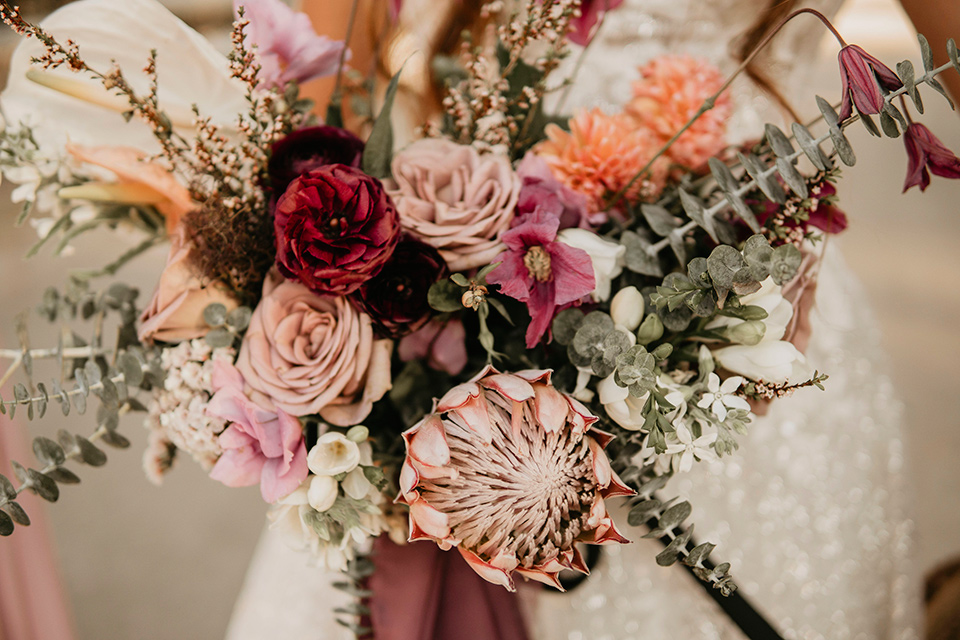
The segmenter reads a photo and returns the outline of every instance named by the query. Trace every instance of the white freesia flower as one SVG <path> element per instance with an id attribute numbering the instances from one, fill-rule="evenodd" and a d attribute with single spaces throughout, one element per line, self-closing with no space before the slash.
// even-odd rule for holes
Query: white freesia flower
<path id="1" fill-rule="evenodd" d="M 349 472 L 342 482 L 343 489 L 347 496 L 356 500 L 360 500 L 366 497 L 374 488 L 372 484 L 367 479 L 363 469 L 358 467 Z"/>
<path id="2" fill-rule="evenodd" d="M 323 512 L 331 508 L 337 500 L 339 483 L 331 476 L 321 475 L 316 475 L 311 478 L 308 493 L 308 501 L 311 507 L 317 511 Z"/>
<path id="3" fill-rule="evenodd" d="M 685 423 L 681 422 L 676 425 L 676 435 L 678 442 L 667 446 L 665 453 L 674 456 L 672 462 L 675 472 L 686 472 L 690 470 L 695 460 L 706 460 L 711 461 L 717 459 L 716 454 L 712 447 L 717 438 L 717 433 L 706 433 L 695 439 Z"/>
<path id="4" fill-rule="evenodd" d="M 592 294 L 593 300 L 597 302 L 605 301 L 610 298 L 612 280 L 621 274 L 623 266 L 622 262 L 626 249 L 623 245 L 605 240 L 596 234 L 585 229 L 569 228 L 558 232 L 557 240 L 563 243 L 586 252 L 590 257 L 593 265 L 595 280 L 595 288 Z"/>
<path id="5" fill-rule="evenodd" d="M 633 286 L 628 286 L 617 292 L 612 299 L 610 314 L 615 324 L 623 327 L 631 332 L 635 331 L 640 325 L 645 313 L 645 305 L 643 297 L 639 290 Z"/>
<path id="6" fill-rule="evenodd" d="M 357 443 L 353 442 L 340 433 L 331 431 L 322 435 L 308 453 L 307 461 L 310 471 L 317 475 L 335 476 L 341 473 L 347 473 L 353 470 L 360 462 L 361 454 Z"/>
<path id="7" fill-rule="evenodd" d="M 285 544 L 294 549 L 303 551 L 308 549 L 315 550 L 319 548 L 320 540 L 314 529 L 303 521 L 302 514 L 306 511 L 311 510 L 308 495 L 310 483 L 309 477 L 294 492 L 280 499 L 270 507 L 267 515 L 270 529 L 278 532 Z"/>
<path id="8" fill-rule="evenodd" d="M 812 372 L 803 354 L 799 352 L 793 344 L 781 340 L 771 341 L 764 340 L 755 345 L 733 345 L 716 350 L 712 353 L 720 366 L 730 371 L 754 380 L 782 384 L 790 381 L 797 382 L 808 379 Z"/>
<path id="9" fill-rule="evenodd" d="M 721 422 L 725 420 L 729 409 L 739 409 L 750 411 L 750 405 L 744 398 L 733 395 L 745 381 L 741 376 L 731 376 L 721 383 L 718 375 L 710 372 L 707 383 L 707 390 L 696 405 L 701 408 L 709 408 L 712 412 Z"/>
<path id="10" fill-rule="evenodd" d="M 214 122 L 232 129 L 238 114 L 247 111 L 243 84 L 231 77 L 228 61 L 209 41 L 177 18 L 156 0 L 80 0 L 57 10 L 41 22 L 42 26 L 62 43 L 71 38 L 79 45 L 84 61 L 99 71 L 108 72 L 116 61 L 124 71 L 127 80 L 140 95 L 147 95 L 149 80 L 141 71 L 149 58 L 151 49 L 157 49 L 158 73 L 160 77 L 159 104 L 186 139 L 192 138 L 193 117 L 190 106 L 196 103 L 202 113 Z M 106 89 L 96 80 L 70 72 L 67 68 L 44 70 L 30 63 L 30 58 L 43 55 L 44 47 L 33 38 L 22 38 L 11 58 L 8 84 L 0 99 L 0 105 L 8 123 L 16 123 L 37 115 L 42 125 L 33 132 L 41 146 L 61 147 L 68 139 L 75 144 L 115 145 L 132 146 L 152 153 L 160 149 L 148 126 L 134 117 L 128 124 L 119 114 L 129 108 L 127 100 Z"/>

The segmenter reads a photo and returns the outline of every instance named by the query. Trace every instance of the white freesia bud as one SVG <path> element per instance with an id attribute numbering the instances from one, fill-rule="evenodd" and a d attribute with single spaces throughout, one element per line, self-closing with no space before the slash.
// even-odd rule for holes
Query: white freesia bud
<path id="1" fill-rule="evenodd" d="M 765 323 L 758 321 L 746 321 L 728 327 L 726 333 L 728 339 L 732 342 L 744 345 L 756 345 L 762 340 L 765 334 L 766 328 Z"/>
<path id="2" fill-rule="evenodd" d="M 789 382 L 798 383 L 808 379 L 812 373 L 803 354 L 799 352 L 792 343 L 776 340 L 774 341 L 762 341 L 755 345 L 735 345 L 715 350 L 713 354 L 720 367 L 753 380 L 781 384 Z"/>
<path id="3" fill-rule="evenodd" d="M 319 437 L 317 444 L 308 452 L 307 461 L 310 471 L 319 476 L 333 476 L 351 471 L 360 463 L 360 451 L 358 445 L 338 432 L 329 432 Z"/>
<path id="4" fill-rule="evenodd" d="M 346 435 L 347 439 L 359 444 L 367 440 L 369 436 L 369 429 L 363 425 L 358 425 L 349 429 Z"/>
<path id="5" fill-rule="evenodd" d="M 311 507 L 320 512 L 324 512 L 333 506 L 337 499 L 339 483 L 333 477 L 324 475 L 317 475 L 312 478 L 308 492 L 308 501 Z"/>
<path id="6" fill-rule="evenodd" d="M 637 329 L 644 317 L 645 305 L 643 297 L 639 290 L 633 286 L 629 286 L 622 289 L 615 294 L 611 302 L 611 316 L 615 324 L 622 326 L 631 332 Z"/>
<path id="7" fill-rule="evenodd" d="M 356 500 L 360 500 L 367 496 L 372 488 L 372 484 L 367 479 L 362 468 L 358 467 L 351 471 L 342 482 L 343 489 L 347 496 Z"/>
<path id="8" fill-rule="evenodd" d="M 559 232 L 557 238 L 560 242 L 585 251 L 590 257 L 593 265 L 595 280 L 595 289 L 591 295 L 594 301 L 599 302 L 606 301 L 611 296 L 611 283 L 622 271 L 622 260 L 627 248 L 617 243 L 605 240 L 596 234 L 585 229 L 569 228 Z"/>

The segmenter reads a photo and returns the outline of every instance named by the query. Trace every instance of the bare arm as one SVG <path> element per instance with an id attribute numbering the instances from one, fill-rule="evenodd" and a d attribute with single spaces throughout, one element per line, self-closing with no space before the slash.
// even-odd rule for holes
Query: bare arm
<path id="1" fill-rule="evenodd" d="M 912 21 L 917 31 L 927 38 L 934 52 L 935 63 L 939 65 L 947 61 L 946 43 L 949 38 L 954 38 L 960 45 L 960 2 L 956 0 L 901 0 L 902 5 Z M 941 81 L 947 86 L 950 92 L 956 99 L 960 99 L 960 73 L 949 71 L 940 76 Z"/>

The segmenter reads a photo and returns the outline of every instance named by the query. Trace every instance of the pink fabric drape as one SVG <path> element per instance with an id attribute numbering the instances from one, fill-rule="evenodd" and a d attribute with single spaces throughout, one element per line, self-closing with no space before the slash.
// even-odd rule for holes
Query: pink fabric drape
<path id="1" fill-rule="evenodd" d="M 374 560 L 376 570 L 369 580 L 371 618 L 375 636 L 379 640 L 528 640 L 520 610 L 518 596 L 480 578 L 456 551 L 443 552 L 431 542 L 416 542 L 402 546 L 395 545 L 385 535 L 376 540 Z"/>
<path id="2" fill-rule="evenodd" d="M 65 597 L 56 559 L 53 551 L 43 501 L 34 495 L 21 495 L 20 502 L 32 520 L 29 527 L 17 527 L 12 536 L 0 539 L 0 640 L 72 640 L 76 637 L 68 604 Z M 15 482 L 9 460 L 15 459 L 25 464 L 32 461 L 25 435 L 18 424 L 9 420 L 6 416 L 0 416 L 0 472 Z"/>

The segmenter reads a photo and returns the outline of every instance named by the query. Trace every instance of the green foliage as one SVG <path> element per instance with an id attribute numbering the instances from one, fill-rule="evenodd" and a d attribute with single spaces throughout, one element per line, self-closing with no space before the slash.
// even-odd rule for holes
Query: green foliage
<path id="1" fill-rule="evenodd" d="M 388 85 L 381 110 L 376 119 L 365 146 L 361 163 L 363 171 L 369 175 L 379 179 L 384 179 L 391 176 L 391 165 L 393 153 L 394 139 L 393 125 L 391 119 L 392 110 L 399 83 L 399 78 L 403 71 L 403 66 L 399 71 L 395 74 Z"/>

